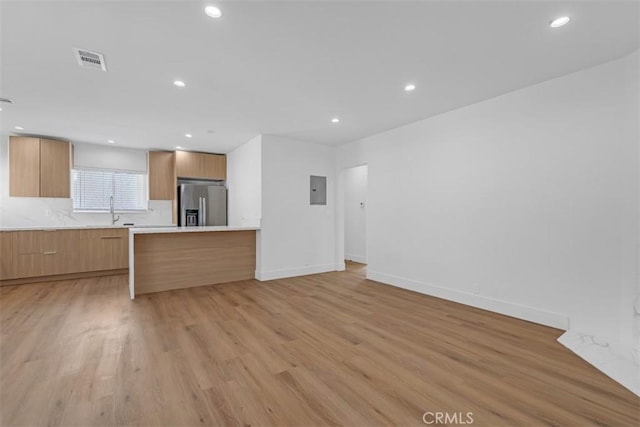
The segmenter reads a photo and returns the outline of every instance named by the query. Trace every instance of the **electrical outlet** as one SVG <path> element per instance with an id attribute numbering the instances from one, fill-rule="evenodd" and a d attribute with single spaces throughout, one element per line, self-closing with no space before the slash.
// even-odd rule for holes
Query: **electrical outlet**
<path id="1" fill-rule="evenodd" d="M 479 283 L 475 282 L 477 283 L 472 283 L 471 288 L 472 293 L 475 294 L 479 294 L 480 288 L 480 287 Z"/>
<path id="2" fill-rule="evenodd" d="M 48 208 L 46 209 L 45 210 L 45 216 L 48 217 L 52 216 L 52 209 Z"/>

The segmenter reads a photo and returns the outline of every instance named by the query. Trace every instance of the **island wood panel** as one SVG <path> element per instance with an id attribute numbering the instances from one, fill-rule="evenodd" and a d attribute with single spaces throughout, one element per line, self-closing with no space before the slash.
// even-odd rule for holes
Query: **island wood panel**
<path id="1" fill-rule="evenodd" d="M 134 279 L 136 295 L 155 292 L 251 279 L 255 278 L 256 254 L 255 231 L 225 231 L 223 232 L 201 232 L 140 234 L 134 235 Z"/>
<path id="2" fill-rule="evenodd" d="M 9 144 L 9 176 L 10 196 L 15 197 L 40 197 L 40 140 L 36 138 L 11 136 Z"/>

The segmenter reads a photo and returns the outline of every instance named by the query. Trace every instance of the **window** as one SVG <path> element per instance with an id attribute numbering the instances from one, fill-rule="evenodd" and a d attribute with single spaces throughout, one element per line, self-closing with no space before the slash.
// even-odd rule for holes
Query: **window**
<path id="1" fill-rule="evenodd" d="M 104 169 L 73 169 L 73 209 L 81 211 L 110 211 L 110 197 L 114 196 L 114 207 L 116 211 L 136 211 L 147 210 L 147 185 L 146 174 L 133 172 L 127 172 Z"/>

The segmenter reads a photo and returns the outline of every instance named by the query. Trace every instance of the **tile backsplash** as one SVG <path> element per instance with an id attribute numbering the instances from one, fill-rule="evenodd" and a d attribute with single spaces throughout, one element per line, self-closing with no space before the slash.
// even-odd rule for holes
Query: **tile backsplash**
<path id="1" fill-rule="evenodd" d="M 20 197 L 11 197 L 5 196 L 1 198 L 0 209 L 0 227 L 38 226 L 111 225 L 111 213 L 95 213 L 73 212 L 72 199 Z M 139 213 L 116 213 L 120 218 L 117 224 L 132 223 L 136 225 L 172 225 L 172 201 L 149 201 L 148 211 Z"/>

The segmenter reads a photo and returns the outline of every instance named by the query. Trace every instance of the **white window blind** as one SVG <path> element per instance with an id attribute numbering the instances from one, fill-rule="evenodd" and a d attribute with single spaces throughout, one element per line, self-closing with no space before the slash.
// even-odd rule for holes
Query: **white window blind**
<path id="1" fill-rule="evenodd" d="M 147 209 L 147 191 L 146 174 L 131 172 L 126 172 L 103 169 L 73 169 L 73 204 L 74 210 L 98 211 L 108 211 L 110 207 L 110 197 L 114 196 L 114 210 L 119 211 L 138 211 Z"/>

